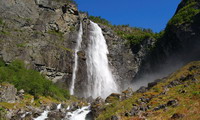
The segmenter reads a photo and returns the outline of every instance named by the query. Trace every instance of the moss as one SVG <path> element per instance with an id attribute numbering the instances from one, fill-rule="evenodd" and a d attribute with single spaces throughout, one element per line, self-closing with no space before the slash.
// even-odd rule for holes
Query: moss
<path id="1" fill-rule="evenodd" d="M 3 25 L 4 24 L 3 19 L 0 18 L 0 25 Z"/>
<path id="2" fill-rule="evenodd" d="M 61 31 L 49 30 L 47 33 L 58 37 L 60 39 L 57 39 L 63 41 L 64 39 L 64 35 L 63 37 L 64 33 L 60 32 Z"/>
<path id="3" fill-rule="evenodd" d="M 5 30 L 1 30 L 3 31 L 0 31 L 0 36 L 1 34 L 4 35 L 10 35 L 11 33 Z"/>
<path id="4" fill-rule="evenodd" d="M 21 43 L 16 45 L 18 46 L 16 47 L 22 48 L 26 47 L 26 43 Z"/>
<path id="5" fill-rule="evenodd" d="M 74 52 L 72 49 L 64 47 L 65 46 L 59 46 L 59 48 L 60 48 L 67 51 L 71 53 L 75 53 Z"/>

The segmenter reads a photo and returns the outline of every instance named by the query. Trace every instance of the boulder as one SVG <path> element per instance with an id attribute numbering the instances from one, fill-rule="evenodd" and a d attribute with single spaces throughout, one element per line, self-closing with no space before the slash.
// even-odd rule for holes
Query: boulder
<path id="1" fill-rule="evenodd" d="M 5 83 L 6 84 L 0 84 L 0 102 L 3 102 L 14 103 L 15 101 L 17 90 L 14 86 L 14 85 L 9 84 Z"/>

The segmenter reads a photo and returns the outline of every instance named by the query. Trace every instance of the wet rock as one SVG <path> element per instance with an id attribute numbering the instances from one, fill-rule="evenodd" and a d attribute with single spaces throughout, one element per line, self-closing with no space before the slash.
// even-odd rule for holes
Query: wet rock
<path id="1" fill-rule="evenodd" d="M 143 87 L 141 87 L 135 92 L 142 93 L 143 93 L 147 91 L 148 90 L 147 87 L 141 86 Z"/>
<path id="2" fill-rule="evenodd" d="M 91 105 L 91 113 L 94 118 L 95 118 L 101 113 L 103 104 L 104 104 L 104 100 L 100 97 L 96 98 L 95 100 Z"/>
<path id="3" fill-rule="evenodd" d="M 52 103 L 52 105 L 50 107 L 51 110 L 56 110 L 57 108 L 57 104 L 56 103 Z"/>
<path id="4" fill-rule="evenodd" d="M 54 112 L 49 112 L 48 115 L 48 119 L 46 120 L 60 120 L 65 117 L 65 113 L 58 112 L 52 111 Z"/>

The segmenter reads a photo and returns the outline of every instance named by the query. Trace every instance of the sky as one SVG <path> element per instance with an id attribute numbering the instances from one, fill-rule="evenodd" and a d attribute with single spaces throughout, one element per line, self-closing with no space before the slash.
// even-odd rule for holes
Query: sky
<path id="1" fill-rule="evenodd" d="M 101 16 L 101 17 L 106 19 L 112 23 L 112 24 L 119 25 L 125 24 L 126 25 L 128 24 L 133 27 L 149 28 L 153 30 L 155 32 L 159 32 L 165 28 L 167 23 L 174 14 L 176 10 L 178 5 L 181 1 L 182 0 L 74 0 L 77 2 L 79 10 L 84 11 L 89 13 L 89 15 L 96 16 Z"/>

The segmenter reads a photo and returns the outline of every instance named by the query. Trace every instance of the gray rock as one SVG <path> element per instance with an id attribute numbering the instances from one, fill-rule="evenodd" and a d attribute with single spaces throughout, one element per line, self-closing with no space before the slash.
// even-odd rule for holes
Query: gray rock
<path id="1" fill-rule="evenodd" d="M 15 101 L 17 90 L 14 86 L 15 85 L 8 84 L 4 83 L 6 84 L 0 84 L 0 102 L 3 102 L 14 103 Z"/>

